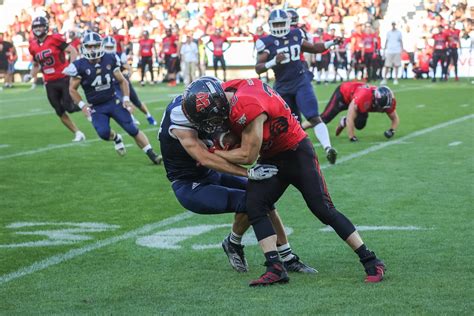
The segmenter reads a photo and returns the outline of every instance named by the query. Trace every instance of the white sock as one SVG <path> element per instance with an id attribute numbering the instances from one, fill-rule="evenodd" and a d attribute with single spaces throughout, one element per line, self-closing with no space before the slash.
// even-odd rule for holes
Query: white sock
<path id="1" fill-rule="evenodd" d="M 232 241 L 232 243 L 237 245 L 241 245 L 242 235 L 239 235 L 235 233 L 232 230 L 230 234 L 229 235 L 229 239 L 231 243 Z"/>
<path id="2" fill-rule="evenodd" d="M 149 143 L 148 145 L 147 145 L 141 149 L 146 153 L 147 153 L 148 150 L 153 148 L 152 147 Z"/>
<path id="3" fill-rule="evenodd" d="M 289 261 L 294 258 L 294 253 L 293 255 L 291 247 L 289 243 L 282 245 L 277 247 L 278 252 L 282 260 L 285 262 Z"/>
<path id="4" fill-rule="evenodd" d="M 152 116 L 151 115 L 150 113 L 146 113 L 146 117 L 148 118 Z"/>
<path id="5" fill-rule="evenodd" d="M 332 147 L 330 141 L 328 129 L 325 123 L 323 122 L 320 123 L 313 127 L 314 132 L 317 138 L 325 150 L 328 147 Z"/>
<path id="6" fill-rule="evenodd" d="M 75 132 L 76 137 L 78 135 L 84 134 L 79 130 Z"/>
<path id="7" fill-rule="evenodd" d="M 317 69 L 316 74 L 317 81 L 320 81 L 320 71 L 318 70 Z"/>

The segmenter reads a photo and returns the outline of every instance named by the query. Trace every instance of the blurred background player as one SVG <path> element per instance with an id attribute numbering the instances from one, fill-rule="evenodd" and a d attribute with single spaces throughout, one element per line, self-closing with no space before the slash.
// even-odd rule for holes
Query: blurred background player
<path id="1" fill-rule="evenodd" d="M 413 69 L 413 71 L 415 75 L 415 79 L 422 79 L 424 74 L 428 78 L 429 78 L 430 66 L 430 62 L 432 57 L 431 54 L 431 48 L 427 47 L 423 49 L 419 49 L 419 50 L 416 56 L 416 63 Z"/>
<path id="2" fill-rule="evenodd" d="M 336 163 L 337 154 L 336 150 L 332 148 L 327 127 L 321 119 L 318 112 L 318 103 L 311 82 L 311 78 L 306 75 L 307 69 L 304 67 L 300 57 L 301 52 L 318 53 L 324 52 L 333 45 L 339 43 L 339 41 L 331 41 L 323 43 L 314 43 L 304 40 L 304 35 L 299 28 L 290 29 L 290 19 L 288 14 L 283 10 L 276 9 L 272 11 L 269 18 L 269 23 L 271 35 L 262 38 L 256 41 L 256 45 L 258 54 L 255 69 L 258 74 L 274 69 L 275 79 L 274 89 L 278 92 L 288 105 L 292 112 L 299 116 L 300 111 L 305 116 L 306 120 L 302 125 L 304 129 L 313 128 L 315 134 L 325 151 L 328 161 L 332 164 Z"/>
<path id="3" fill-rule="evenodd" d="M 347 52 L 349 44 L 350 46 L 351 38 L 344 38 L 342 42 L 335 46 L 334 61 L 334 69 L 335 73 L 334 82 L 336 82 L 338 75 L 341 82 L 345 80 L 341 74 L 340 74 L 339 70 L 344 70 L 346 73 L 346 79 L 349 80 L 349 76 L 351 71 L 351 65 L 348 61 Z M 344 36 L 344 29 L 340 29 L 341 36 Z"/>
<path id="4" fill-rule="evenodd" d="M 376 57 L 376 50 L 380 49 L 380 43 L 378 42 L 378 38 L 377 34 L 375 34 L 373 29 L 370 25 L 366 25 L 364 32 L 362 35 L 362 41 L 363 45 L 362 50 L 362 58 L 366 75 L 367 81 L 369 82 L 376 79 L 375 74 L 374 64 Z"/>
<path id="5" fill-rule="evenodd" d="M 33 77 L 33 83 L 32 88 L 36 87 L 37 77 L 40 70 L 43 74 L 43 79 L 45 84 L 48 100 L 63 124 L 75 135 L 73 141 L 76 142 L 85 140 L 85 136 L 74 123 L 66 112 L 71 113 L 79 111 L 81 109 L 74 104 L 69 92 L 69 77 L 63 74 L 63 70 L 67 67 L 69 63 L 66 57 L 67 52 L 70 56 L 70 60 L 74 61 L 78 56 L 76 49 L 66 43 L 65 39 L 61 35 L 57 34 L 48 35 L 49 24 L 47 18 L 39 16 L 32 21 L 32 32 L 34 36 L 29 43 L 29 51 L 33 58 L 33 66 L 30 75 L 25 76 L 28 82 Z"/>
<path id="6" fill-rule="evenodd" d="M 403 45 L 402 34 L 396 27 L 396 23 L 393 21 L 391 30 L 387 32 L 386 40 L 385 45 L 385 76 L 381 83 L 382 85 L 387 84 L 387 80 L 392 68 L 394 72 L 394 77 L 393 84 L 398 85 L 399 68 L 401 65 L 401 56 L 403 49 Z"/>
<path id="7" fill-rule="evenodd" d="M 219 64 L 220 64 L 223 70 L 223 80 L 226 81 L 226 64 L 225 60 L 224 53 L 230 48 L 231 44 L 226 37 L 222 35 L 222 30 L 219 28 L 217 28 L 214 35 L 211 35 L 208 42 L 206 43 L 206 47 L 213 52 L 213 60 L 214 74 L 217 79 L 217 72 Z M 227 46 L 224 50 L 224 43 L 227 43 Z M 210 44 L 210 43 L 212 43 L 212 48 Z"/>
<path id="8" fill-rule="evenodd" d="M 143 31 L 142 36 L 139 41 L 139 48 L 141 71 L 141 81 L 140 83 L 143 87 L 145 84 L 146 71 L 149 71 L 151 76 L 151 84 L 155 83 L 154 79 L 153 64 L 154 60 L 153 57 L 157 58 L 158 55 L 156 49 L 155 44 L 155 40 L 150 38 L 148 31 Z"/>
<path id="9" fill-rule="evenodd" d="M 351 64 L 354 71 L 354 78 L 356 79 L 360 78 L 361 80 L 363 76 L 363 66 L 362 62 L 363 56 L 362 57 L 363 41 L 362 24 L 358 23 L 354 29 L 351 34 Z M 358 76 L 361 72 L 360 77 Z"/>
<path id="10" fill-rule="evenodd" d="M 316 68 L 316 80 L 318 85 L 321 84 L 322 79 L 326 85 L 328 84 L 329 68 L 330 63 L 331 59 L 331 52 L 329 49 L 321 53 L 317 53 L 319 54 L 312 55 L 313 62 L 312 63 L 314 66 L 312 71 L 314 74 L 314 67 Z M 335 38 L 334 34 L 332 35 L 325 32 L 322 28 L 318 28 L 316 33 L 312 37 L 314 43 L 322 43 L 333 40 Z M 324 77 L 322 76 L 324 71 Z"/>
<path id="11" fill-rule="evenodd" d="M 152 116 L 145 103 L 140 100 L 130 80 L 130 76 L 132 73 L 132 69 L 128 62 L 128 58 L 125 53 L 119 54 L 117 48 L 118 46 L 113 36 L 108 36 L 103 39 L 103 48 L 106 53 L 115 55 L 120 61 L 120 69 L 128 83 L 130 96 L 130 100 L 134 106 L 138 108 L 146 117 L 149 124 L 156 126 L 157 123 L 153 116 Z M 120 87 L 117 81 L 116 86 L 120 93 Z M 135 124 L 139 122 L 134 119 Z"/>
<path id="12" fill-rule="evenodd" d="M 166 28 L 166 35 L 162 41 L 162 50 L 161 54 L 164 55 L 164 59 L 167 72 L 166 79 L 168 82 L 168 86 L 176 86 L 176 77 L 178 70 L 179 66 L 178 53 L 178 36 L 174 35 L 171 28 Z"/>
<path id="13" fill-rule="evenodd" d="M 79 34 L 78 33 L 74 31 L 70 31 L 68 34 L 69 38 L 69 45 L 75 48 L 78 52 L 80 54 L 81 39 Z"/>
<path id="14" fill-rule="evenodd" d="M 119 35 L 119 31 L 117 27 L 112 27 L 112 36 L 116 43 L 116 53 L 121 57 L 122 54 L 125 53 L 125 36 L 120 34 Z"/>
<path id="15" fill-rule="evenodd" d="M 255 34 L 252 34 L 253 41 L 254 43 L 254 47 L 253 51 L 256 52 L 256 41 L 263 37 L 268 36 L 268 34 L 264 32 L 264 30 L 262 26 L 258 26 Z M 265 76 L 266 77 L 262 77 L 262 74 L 258 74 L 258 78 L 264 81 L 264 82 L 268 82 L 268 71 Z M 251 56 L 255 57 L 254 55 Z"/>
<path id="16" fill-rule="evenodd" d="M 186 43 L 181 44 L 180 51 L 180 58 L 182 62 L 184 67 L 183 71 L 184 83 L 186 87 L 190 82 L 195 81 L 198 68 L 199 56 L 199 51 L 197 43 L 193 39 L 189 33 L 186 37 Z"/>
<path id="17" fill-rule="evenodd" d="M 448 34 L 445 32 L 443 32 L 443 27 L 439 26 L 434 28 L 432 38 L 434 42 L 433 45 L 433 55 L 432 60 L 433 76 L 432 81 L 436 83 L 436 74 L 439 63 L 441 66 L 441 74 L 440 81 L 446 81 L 447 79 L 448 47 Z"/>
<path id="18" fill-rule="evenodd" d="M 449 69 L 450 65 L 454 65 L 455 81 L 459 81 L 458 74 L 458 60 L 459 56 L 458 53 L 458 49 L 461 47 L 460 42 L 460 30 L 455 28 L 455 23 L 451 22 L 450 21 L 448 29 L 444 32 L 446 32 L 448 36 L 448 50 L 447 71 L 447 75 L 449 75 Z"/>
<path id="19" fill-rule="evenodd" d="M 138 129 L 134 124 L 131 115 L 127 109 L 132 106 L 129 95 L 129 84 L 120 70 L 120 63 L 116 55 L 104 53 L 102 39 L 99 34 L 92 32 L 86 34 L 82 40 L 82 51 L 83 57 L 70 64 L 64 71 L 67 75 L 71 76 L 69 89 L 74 102 L 78 105 L 86 116 L 91 116 L 93 125 L 99 137 L 105 141 L 109 141 L 113 140 L 115 149 L 120 156 L 124 155 L 126 151 L 122 136 L 110 128 L 110 118 L 112 118 L 134 139 L 137 144 L 154 164 L 161 164 L 161 157 L 154 152 L 145 134 Z M 122 100 L 117 96 L 114 82 L 116 80 L 120 85 Z M 80 84 L 83 89 L 88 103 L 84 102 L 78 90 Z"/>
<path id="20" fill-rule="evenodd" d="M 334 92 L 321 117 L 325 123 L 329 123 L 342 111 L 348 110 L 347 116 L 342 117 L 336 131 L 336 136 L 339 136 L 343 129 L 347 126 L 348 130 L 348 137 L 351 142 L 359 141 L 355 134 L 355 129 L 362 130 L 366 125 L 369 112 L 377 112 L 386 113 L 391 122 L 391 128 L 384 132 L 384 136 L 388 138 L 393 137 L 399 124 L 399 118 L 396 109 L 396 100 L 392 92 L 389 88 L 384 86 L 378 87 L 374 86 L 370 86 L 362 82 L 345 82 L 338 86 Z"/>
<path id="21" fill-rule="evenodd" d="M 13 83 L 13 77 L 15 70 L 14 66 L 18 58 L 14 45 L 10 42 L 4 39 L 4 33 L 0 33 L 0 74 L 4 74 L 4 88 L 11 88 Z"/>

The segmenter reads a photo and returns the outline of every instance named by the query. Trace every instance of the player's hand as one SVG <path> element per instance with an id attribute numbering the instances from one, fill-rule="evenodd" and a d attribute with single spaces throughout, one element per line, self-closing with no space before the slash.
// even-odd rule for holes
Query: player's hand
<path id="1" fill-rule="evenodd" d="M 91 114 L 91 110 L 90 105 L 86 104 L 81 110 L 84 115 L 88 121 L 92 121 Z"/>
<path id="2" fill-rule="evenodd" d="M 275 59 L 277 63 L 278 64 L 279 64 L 286 59 L 287 59 L 287 54 L 283 53 L 278 53 L 280 54 L 277 54 L 275 58 L 277 59 Z"/>
<path id="3" fill-rule="evenodd" d="M 349 139 L 351 143 L 352 142 L 358 142 L 358 138 L 355 136 L 354 136 Z"/>
<path id="4" fill-rule="evenodd" d="M 247 170 L 248 178 L 248 179 L 253 180 L 262 180 L 270 178 L 278 173 L 278 169 L 277 167 L 273 165 L 263 164 L 256 164 L 251 168 Z"/>
<path id="5" fill-rule="evenodd" d="M 32 78 L 33 77 L 29 74 L 25 74 L 23 78 L 23 82 L 25 82 L 25 83 L 30 81 Z"/>
<path id="6" fill-rule="evenodd" d="M 123 107 L 129 111 L 131 114 L 133 111 L 133 104 L 129 101 L 124 101 L 123 103 Z"/>
<path id="7" fill-rule="evenodd" d="M 392 138 L 394 136 L 395 132 L 395 130 L 391 128 L 391 129 L 388 130 L 384 132 L 384 136 L 388 139 Z"/>
<path id="8" fill-rule="evenodd" d="M 335 37 L 333 40 L 334 45 L 338 45 L 342 43 L 343 43 L 344 39 L 341 37 Z"/>

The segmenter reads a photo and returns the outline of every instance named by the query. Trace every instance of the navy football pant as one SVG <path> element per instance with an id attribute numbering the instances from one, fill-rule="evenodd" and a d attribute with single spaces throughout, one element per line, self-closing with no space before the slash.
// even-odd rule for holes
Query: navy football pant
<path id="1" fill-rule="evenodd" d="M 172 187 L 178 200 L 183 207 L 195 213 L 204 214 L 241 213 L 246 213 L 245 202 L 247 179 L 243 177 L 234 176 L 222 173 L 211 171 L 207 177 L 195 181 L 185 180 L 177 180 L 173 182 Z"/>
<path id="2" fill-rule="evenodd" d="M 286 151 L 278 154 L 270 158 L 263 158 L 259 159 L 259 163 L 266 164 L 271 164 L 277 166 L 279 170 L 277 175 L 265 180 L 257 181 L 249 180 L 247 186 L 247 213 L 250 221 L 254 229 L 258 241 L 275 234 L 273 227 L 267 215 L 272 209 L 272 205 L 278 201 L 290 184 L 297 188 L 301 193 L 307 205 L 312 213 L 323 223 L 331 226 L 344 241 L 355 231 L 354 225 L 341 213 L 335 208 L 328 192 L 325 181 L 320 169 L 318 160 L 312 144 L 307 137 L 299 143 L 295 149 Z"/>
<path id="3" fill-rule="evenodd" d="M 127 79 L 127 80 L 129 87 L 129 92 L 130 100 L 136 107 L 141 108 L 142 106 L 142 104 L 136 92 L 129 79 Z M 120 85 L 117 83 L 115 87 L 116 94 L 119 99 L 123 99 L 123 95 L 120 89 Z"/>
<path id="4" fill-rule="evenodd" d="M 280 93 L 277 89 L 276 91 L 281 95 L 284 100 L 289 106 L 293 113 L 298 116 L 298 117 L 301 122 L 300 113 L 302 113 L 307 120 L 309 120 L 318 116 L 319 116 L 318 106 L 318 102 L 311 83 L 310 81 L 306 80 L 306 82 L 300 86 L 298 88 L 295 93 Z"/>
<path id="5" fill-rule="evenodd" d="M 138 134 L 139 130 L 133 123 L 132 117 L 128 111 L 122 106 L 121 102 L 117 99 L 114 99 L 109 102 L 93 106 L 91 113 L 92 119 L 92 123 L 96 131 L 100 138 L 104 140 L 109 140 L 111 128 L 110 127 L 110 118 L 113 118 L 130 136 L 134 137 Z"/>

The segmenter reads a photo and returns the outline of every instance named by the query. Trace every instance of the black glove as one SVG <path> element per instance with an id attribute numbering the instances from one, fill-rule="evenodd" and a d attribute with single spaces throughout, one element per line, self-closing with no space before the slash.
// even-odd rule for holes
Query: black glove
<path id="1" fill-rule="evenodd" d="M 394 129 L 390 129 L 384 132 L 384 136 L 388 139 L 392 138 L 393 137 L 395 133 Z"/>
<path id="2" fill-rule="evenodd" d="M 350 142 L 358 142 L 358 138 L 355 136 L 354 136 L 350 138 Z"/>
<path id="3" fill-rule="evenodd" d="M 334 45 L 338 45 L 342 43 L 343 43 L 344 39 L 341 37 L 336 37 L 333 39 Z"/>

